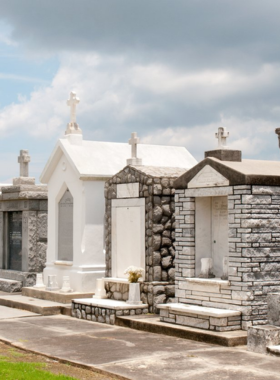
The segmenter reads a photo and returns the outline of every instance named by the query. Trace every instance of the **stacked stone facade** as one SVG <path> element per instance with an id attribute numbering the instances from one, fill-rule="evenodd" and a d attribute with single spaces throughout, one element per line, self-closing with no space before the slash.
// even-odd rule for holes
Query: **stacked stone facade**
<path id="1" fill-rule="evenodd" d="M 144 303 L 148 303 L 150 312 L 157 311 L 156 305 L 161 303 L 170 302 L 174 296 L 175 266 L 174 264 L 175 252 L 174 242 L 175 238 L 175 209 L 173 181 L 185 171 L 182 169 L 161 168 L 140 166 L 135 167 L 131 166 L 127 166 L 108 181 L 105 186 L 106 211 L 105 230 L 106 258 L 106 277 L 112 277 L 111 262 L 111 245 L 112 211 L 111 200 L 117 198 L 117 185 L 128 183 L 139 183 L 139 198 L 145 198 L 145 282 L 141 284 L 141 298 Z M 120 284 L 116 283 L 111 285 L 107 283 L 106 287 L 109 298 L 126 300 L 128 295 L 128 284 Z"/>
<path id="2" fill-rule="evenodd" d="M 199 192 L 201 196 L 209 196 L 209 189 L 178 189 L 175 196 L 176 218 L 176 270 L 175 295 L 179 302 L 210 307 L 222 308 L 242 311 L 242 328 L 246 329 L 252 325 L 267 324 L 267 295 L 272 292 L 279 292 L 280 288 L 280 212 L 280 187 L 276 186 L 238 185 L 239 186 L 219 187 L 215 188 L 216 195 L 223 195 L 227 192 L 228 200 L 229 224 L 228 229 L 229 253 L 228 281 L 218 281 L 205 280 L 205 286 L 194 279 L 195 273 L 195 191 Z M 224 194 L 219 194 L 220 190 Z"/>
<path id="3" fill-rule="evenodd" d="M 47 197 L 47 189 L 45 186 L 29 185 L 19 185 L 17 186 L 11 186 L 3 187 L 0 202 L 0 277 L 5 279 L 19 281 L 24 286 L 33 286 L 36 282 L 36 273 L 41 273 L 45 266 L 46 261 L 47 239 L 47 214 L 48 210 Z M 22 249 L 21 253 L 22 257 L 22 269 L 17 271 L 9 269 L 9 233 L 8 222 L 9 214 L 15 212 L 21 214 L 22 224 Z"/>

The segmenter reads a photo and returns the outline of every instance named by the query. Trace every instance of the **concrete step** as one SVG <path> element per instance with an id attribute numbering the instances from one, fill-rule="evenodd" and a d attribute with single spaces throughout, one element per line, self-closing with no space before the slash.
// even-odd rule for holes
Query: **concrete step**
<path id="1" fill-rule="evenodd" d="M 13 280 L 4 278 L 0 278 L 0 291 L 3 291 L 9 293 L 21 292 L 22 286 L 22 282 L 20 281 Z"/>
<path id="2" fill-rule="evenodd" d="M 63 314 L 69 315 L 70 305 L 49 301 L 38 299 L 33 298 L 20 295 L 0 295 L 0 305 L 18 309 L 25 310 L 42 315 L 54 315 L 59 314 L 63 312 Z"/>
<path id="3" fill-rule="evenodd" d="M 161 322 L 158 315 L 136 315 L 134 316 L 119 316 L 116 318 L 115 325 L 153 333 L 161 334 L 180 338 L 193 340 L 207 343 L 230 347 L 243 345 L 247 345 L 247 332 L 243 330 L 220 332 L 198 329 L 196 328 Z"/>
<path id="4" fill-rule="evenodd" d="M 58 291 L 48 291 L 44 289 L 42 289 L 31 287 L 23 287 L 22 290 L 22 295 L 24 296 L 36 298 L 65 304 L 70 304 L 72 299 L 90 298 L 96 293 L 92 292 L 82 293 L 80 292 L 62 293 Z"/>
<path id="5" fill-rule="evenodd" d="M 179 303 L 170 303 L 166 304 L 161 304 L 156 306 L 160 311 L 160 320 L 164 322 L 197 328 L 222 332 L 223 331 L 232 331 L 241 329 L 241 312 L 235 310 L 205 307 L 194 305 Z"/>

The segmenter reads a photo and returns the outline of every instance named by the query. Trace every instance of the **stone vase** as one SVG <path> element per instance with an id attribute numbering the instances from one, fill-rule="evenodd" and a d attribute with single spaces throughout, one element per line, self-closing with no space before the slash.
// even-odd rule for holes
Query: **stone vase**
<path id="1" fill-rule="evenodd" d="M 129 283 L 129 297 L 127 301 L 126 302 L 133 305 L 138 305 L 142 304 L 142 301 L 140 299 L 140 283 L 136 282 L 137 283 Z"/>

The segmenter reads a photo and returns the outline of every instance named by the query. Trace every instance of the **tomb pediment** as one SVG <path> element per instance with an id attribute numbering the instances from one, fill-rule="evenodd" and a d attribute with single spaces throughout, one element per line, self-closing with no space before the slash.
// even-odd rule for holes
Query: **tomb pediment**
<path id="1" fill-rule="evenodd" d="M 188 184 L 188 188 L 213 187 L 216 186 L 228 186 L 229 184 L 229 180 L 210 166 L 211 165 L 206 165 L 196 174 Z"/>

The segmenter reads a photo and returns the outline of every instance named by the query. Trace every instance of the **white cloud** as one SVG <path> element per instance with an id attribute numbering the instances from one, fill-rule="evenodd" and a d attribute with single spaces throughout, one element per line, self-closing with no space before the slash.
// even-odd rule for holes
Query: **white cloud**
<path id="1" fill-rule="evenodd" d="M 202 159 L 205 151 L 211 150 L 217 148 L 217 141 L 215 134 L 221 126 L 226 127 L 230 134 L 227 142 L 229 149 L 234 149 L 241 150 L 244 158 L 255 158 L 262 159 L 265 151 L 265 159 L 278 160 L 278 146 L 277 137 L 273 131 L 278 127 L 278 123 L 272 123 L 265 120 L 243 120 L 235 118 L 228 118 L 221 117 L 221 121 L 214 123 L 210 123 L 206 125 L 197 125 L 190 128 L 180 127 L 156 130 L 147 134 L 141 138 L 141 143 L 154 144 L 184 146 L 197 158 Z"/>

